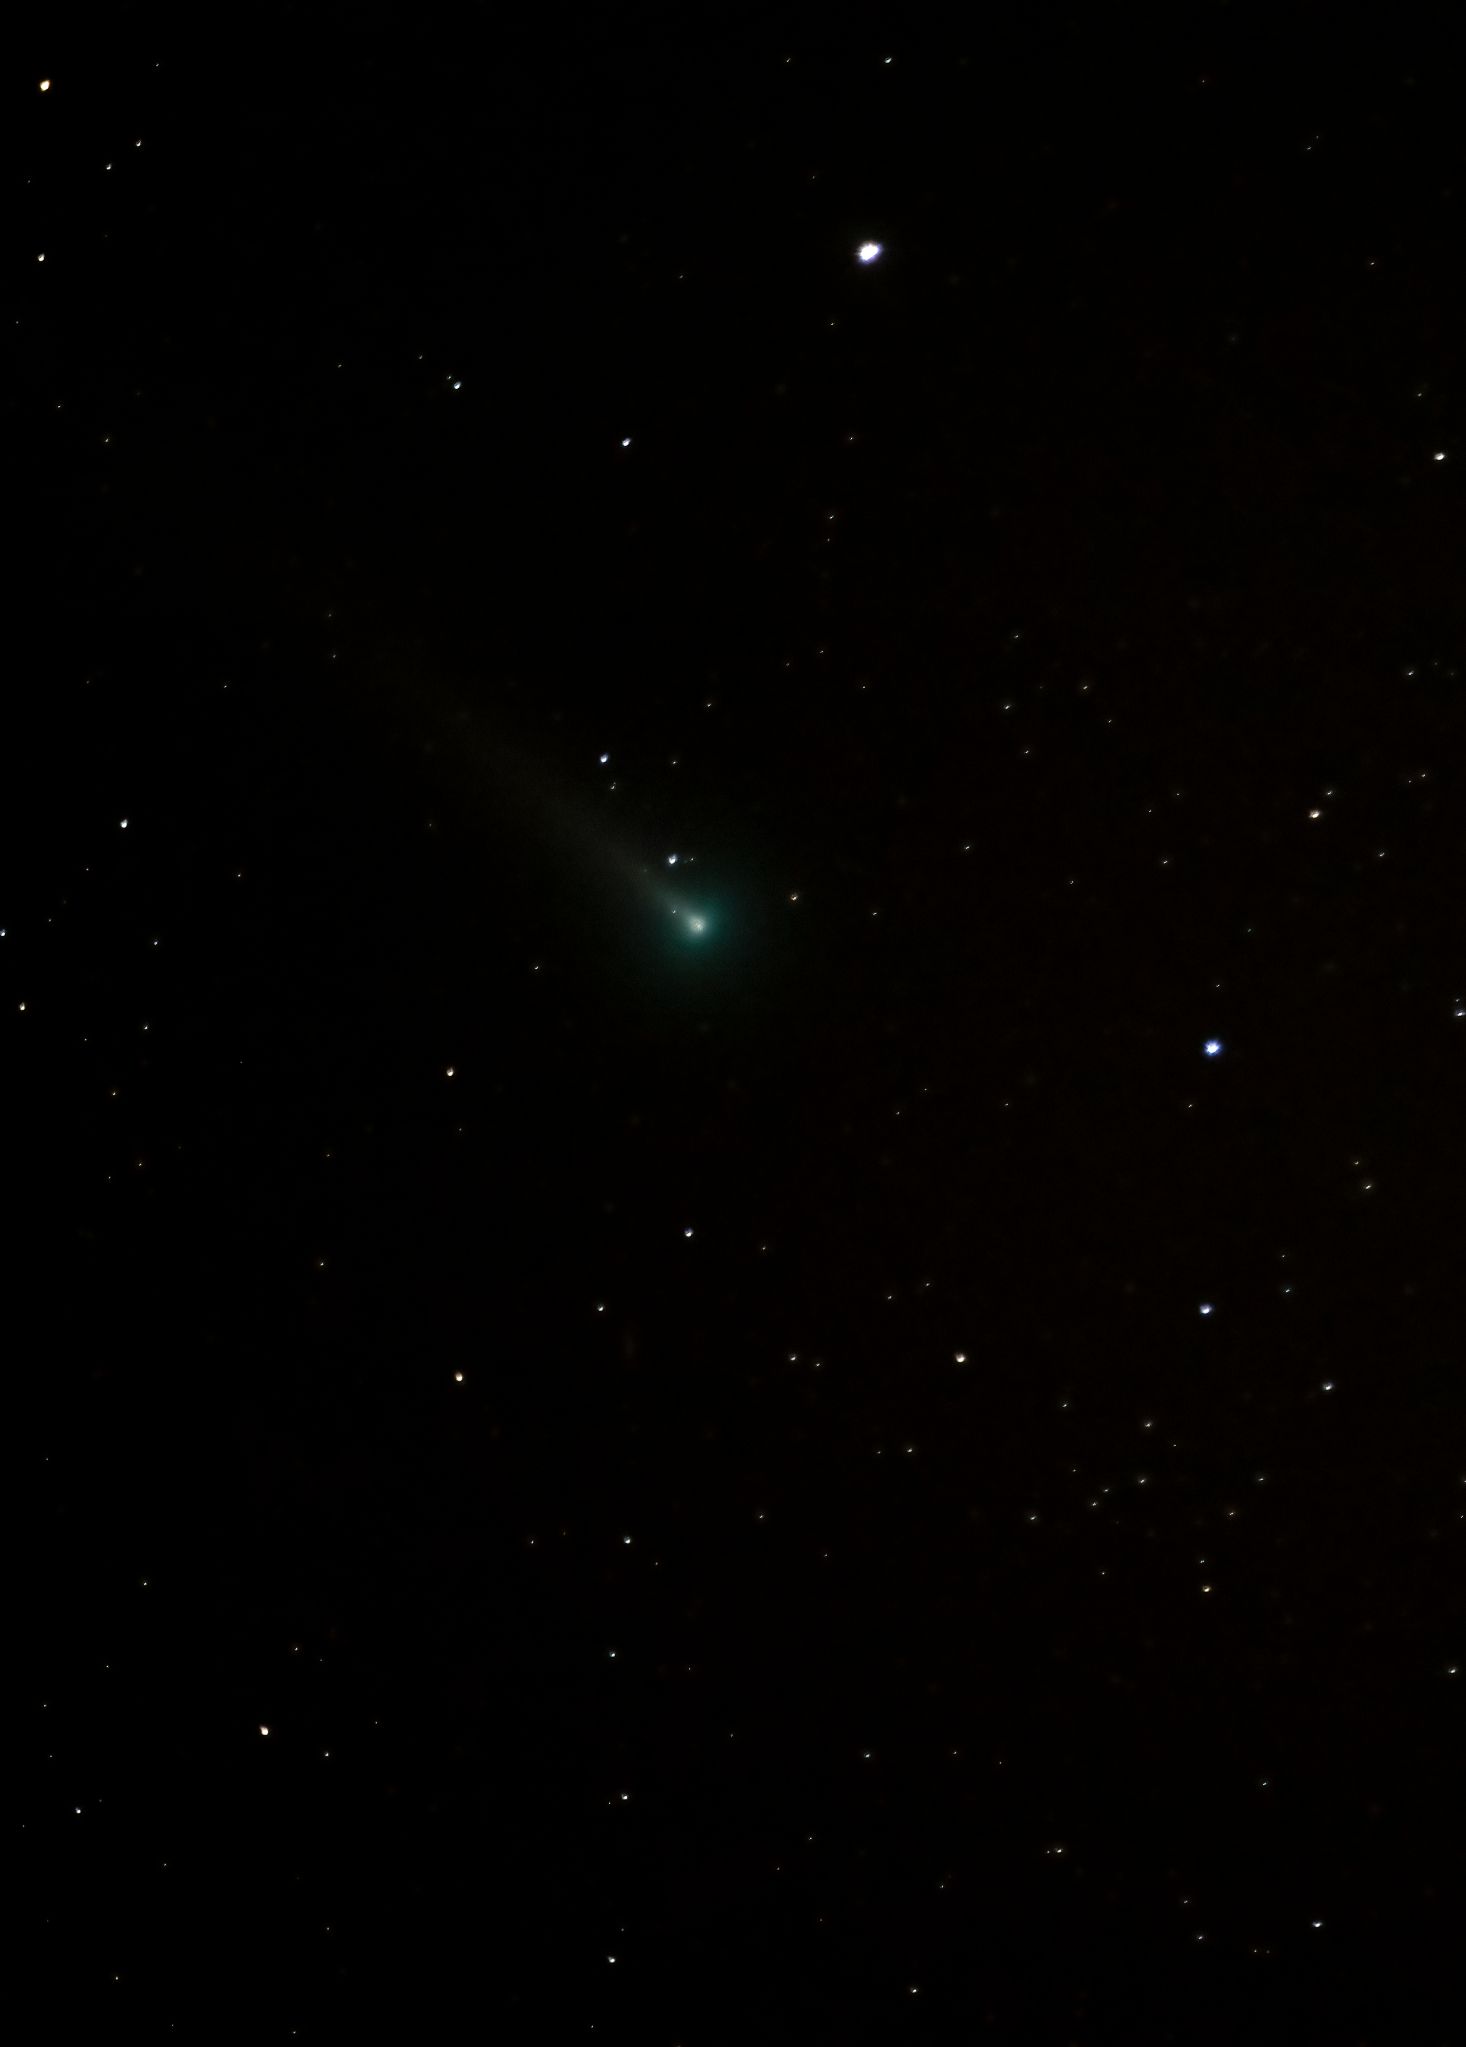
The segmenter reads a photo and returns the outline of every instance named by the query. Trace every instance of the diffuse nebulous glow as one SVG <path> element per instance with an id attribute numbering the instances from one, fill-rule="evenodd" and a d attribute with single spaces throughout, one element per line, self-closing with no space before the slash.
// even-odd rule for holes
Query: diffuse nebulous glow
<path id="1" fill-rule="evenodd" d="M 671 917 L 678 920 L 677 929 L 680 936 L 691 941 L 701 941 L 712 934 L 713 922 L 711 914 L 702 904 L 679 895 L 665 897 L 665 906 Z M 667 856 L 668 868 L 690 865 L 691 861 L 674 853 Z"/>
<path id="2" fill-rule="evenodd" d="M 599 787 L 575 786 L 536 751 L 505 737 L 492 710 L 473 703 L 468 691 L 432 674 L 429 666 L 396 650 L 381 667 L 395 703 L 409 702 L 430 716 L 431 751 L 445 790 L 454 792 L 475 814 L 495 816 L 572 872 L 578 888 L 620 891 L 624 902 L 639 903 L 680 946 L 701 948 L 715 937 L 720 921 L 690 875 L 697 856 L 679 852 L 665 854 L 659 866 L 631 843 L 612 814 L 619 778 L 601 781 Z M 600 769 L 611 769 L 611 755 L 603 751 L 596 756 Z M 677 886 L 667 885 L 675 869 Z"/>

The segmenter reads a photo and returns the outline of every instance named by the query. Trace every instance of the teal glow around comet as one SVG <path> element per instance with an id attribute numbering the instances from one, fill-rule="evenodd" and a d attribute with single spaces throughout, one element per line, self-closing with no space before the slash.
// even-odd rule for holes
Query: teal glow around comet
<path id="1" fill-rule="evenodd" d="M 670 905 L 670 915 L 677 920 L 676 928 L 679 936 L 689 944 L 705 944 L 714 935 L 716 920 L 710 911 L 703 907 L 683 902 L 675 902 Z"/>
<path id="2" fill-rule="evenodd" d="M 477 867 L 489 892 L 502 872 L 510 875 L 534 949 L 547 948 L 564 972 L 577 960 L 609 984 L 647 996 L 672 1023 L 687 1015 L 674 995 L 698 1001 L 734 983 L 744 987 L 760 924 L 724 835 L 679 842 L 680 832 L 702 821 L 680 813 L 677 838 L 664 830 L 670 786 L 613 769 L 610 753 L 560 747 L 556 758 L 544 745 L 543 723 L 503 690 L 446 669 L 429 646 L 383 629 L 354 648 L 354 708 L 371 707 L 398 764 L 402 738 L 428 769 L 437 817 L 460 835 L 455 849 L 465 874 Z M 486 851 L 474 843 L 481 828 L 494 834 Z"/>
<path id="3" fill-rule="evenodd" d="M 711 946 L 717 938 L 721 921 L 713 904 L 697 890 L 686 885 L 691 876 L 684 877 L 685 870 L 693 865 L 695 858 L 673 854 L 666 857 L 665 869 L 678 869 L 678 886 L 668 888 L 663 884 L 654 888 L 666 913 L 675 941 L 686 950 L 701 950 Z"/>

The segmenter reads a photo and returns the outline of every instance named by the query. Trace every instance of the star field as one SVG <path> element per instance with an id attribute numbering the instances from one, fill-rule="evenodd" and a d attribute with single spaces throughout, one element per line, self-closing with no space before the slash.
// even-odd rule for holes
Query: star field
<path id="1" fill-rule="evenodd" d="M 7 424 L 16 524 L 0 927 L 18 1523 L 19 2007 L 64 2039 L 636 2042 L 638 2047 L 1304 2041 L 1435 2047 L 1459 2036 L 1466 1262 L 1466 793 L 1460 89 L 1441 16 L 1319 27 L 1208 5 L 1169 23 L 627 7 L 468 23 L 385 1 L 350 18 L 267 8 L 222 38 L 128 8 L 104 25 L 33 21 L 10 71 Z"/>

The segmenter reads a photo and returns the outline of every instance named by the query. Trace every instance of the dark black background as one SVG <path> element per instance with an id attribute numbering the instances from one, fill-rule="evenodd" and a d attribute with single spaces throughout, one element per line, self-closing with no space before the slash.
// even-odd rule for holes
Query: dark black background
<path id="1" fill-rule="evenodd" d="M 617 7 L 527 14 L 383 6 L 261 9 L 184 34 L 155 9 L 53 10 L 5 85 L 10 303 L 0 401 L 13 527 L 0 902 L 16 1540 L 20 1934 L 48 2038 L 107 2023 L 138 2039 L 638 2041 L 1446 2041 L 1461 1916 L 1463 1106 L 1462 82 L 1444 10 L 1348 30 L 1329 9 L 910 11 Z M 714 926 L 687 949 L 640 869 L 692 852 Z"/>

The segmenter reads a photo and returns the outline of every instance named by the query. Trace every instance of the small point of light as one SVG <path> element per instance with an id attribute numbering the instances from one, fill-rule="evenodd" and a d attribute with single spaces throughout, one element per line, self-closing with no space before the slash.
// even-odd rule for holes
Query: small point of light
<path id="1" fill-rule="evenodd" d="M 1199 1312 L 1204 1317 L 1209 1317 L 1213 1312 L 1213 1307 L 1211 1303 L 1201 1304 Z"/>
<path id="2" fill-rule="evenodd" d="M 882 253 L 883 245 L 874 241 L 866 241 L 860 245 L 857 251 L 858 260 L 863 264 L 869 264 L 877 260 Z"/>
<path id="3" fill-rule="evenodd" d="M 270 1731 L 268 1726 L 261 1724 L 259 1730 L 261 1737 L 268 1737 Z"/>
<path id="4" fill-rule="evenodd" d="M 1222 1042 L 1215 1039 L 1210 1039 L 1204 1043 L 1204 1052 L 1206 1056 L 1211 1057 L 1219 1056 L 1223 1049 Z"/>

